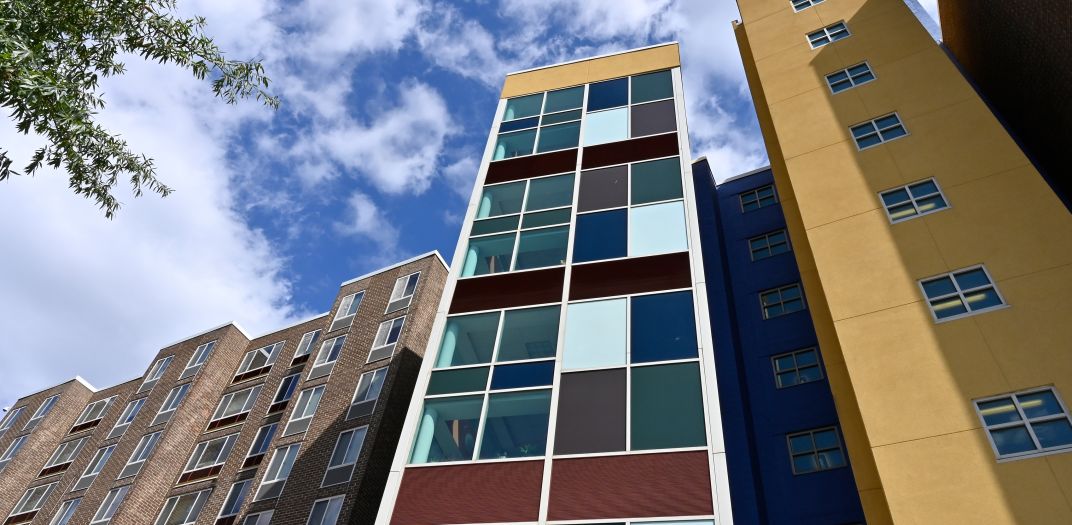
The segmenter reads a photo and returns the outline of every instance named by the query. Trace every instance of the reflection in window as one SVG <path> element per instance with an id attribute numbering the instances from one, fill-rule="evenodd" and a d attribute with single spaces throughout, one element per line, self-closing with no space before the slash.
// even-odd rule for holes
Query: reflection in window
<path id="1" fill-rule="evenodd" d="M 1033 455 L 1056 450 L 1072 450 L 1072 419 L 1053 388 L 1044 388 L 975 401 L 976 408 L 989 436 L 998 459 Z"/>
<path id="2" fill-rule="evenodd" d="M 847 464 L 836 427 L 827 428 L 787 435 L 791 457 L 793 474 L 803 474 L 842 467 Z"/>
<path id="3" fill-rule="evenodd" d="M 419 428 L 411 458 L 411 463 L 417 464 L 448 461 L 471 460 L 476 446 L 476 436 L 482 405 L 482 396 L 459 397 L 432 399 L 426 400 Z"/>
<path id="4" fill-rule="evenodd" d="M 490 396 L 479 458 L 484 459 L 541 456 L 545 454 L 550 404 L 550 390 L 540 390 L 500 394 L 494 394 Z"/>
<path id="5" fill-rule="evenodd" d="M 564 369 L 578 369 L 626 365 L 627 299 L 614 299 L 610 300 L 596 301 L 569 304 L 567 314 L 563 365 Z"/>
<path id="6" fill-rule="evenodd" d="M 492 357 L 499 317 L 499 312 L 450 317 L 448 320 L 437 359 L 437 368 L 490 362 Z"/>
<path id="7" fill-rule="evenodd" d="M 945 320 L 957 318 L 1002 306 L 1004 302 L 983 266 L 978 266 L 919 281 L 935 320 Z"/>

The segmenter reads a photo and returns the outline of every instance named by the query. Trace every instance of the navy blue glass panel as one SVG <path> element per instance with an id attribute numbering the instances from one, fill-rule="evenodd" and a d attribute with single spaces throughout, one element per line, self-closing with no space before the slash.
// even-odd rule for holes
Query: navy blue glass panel
<path id="1" fill-rule="evenodd" d="M 573 263 L 623 257 L 627 256 L 627 211 L 622 209 L 603 212 L 578 215 L 573 257 Z"/>
<path id="2" fill-rule="evenodd" d="M 631 298 L 631 362 L 636 363 L 691 358 L 697 357 L 697 343 L 692 293 L 687 291 L 673 293 L 639 296 Z"/>
<path id="3" fill-rule="evenodd" d="M 505 122 L 500 125 L 499 132 L 506 132 L 535 127 L 539 124 L 539 116 L 526 119 L 522 119 L 509 122 Z"/>
<path id="4" fill-rule="evenodd" d="M 624 106 L 628 104 L 628 78 L 622 78 L 613 80 L 590 84 L 589 88 L 587 108 L 588 112 L 599 110 Z"/>
<path id="5" fill-rule="evenodd" d="M 492 378 L 491 389 L 496 390 L 551 385 L 554 373 L 554 361 L 539 362 L 518 364 L 514 365 L 496 365 Z"/>

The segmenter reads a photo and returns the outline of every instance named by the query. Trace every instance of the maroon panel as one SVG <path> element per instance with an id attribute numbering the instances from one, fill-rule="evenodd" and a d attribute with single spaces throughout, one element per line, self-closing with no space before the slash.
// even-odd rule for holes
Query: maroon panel
<path id="1" fill-rule="evenodd" d="M 405 470 L 390 523 L 405 525 L 429 525 L 447 523 L 536 522 L 539 514 L 543 466 L 544 462 L 541 460 L 437 467 L 410 468 Z"/>
<path id="2" fill-rule="evenodd" d="M 213 421 L 208 423 L 206 431 L 210 431 L 219 428 L 231 425 L 236 423 L 246 421 L 249 412 L 247 412 Z"/>
<path id="3" fill-rule="evenodd" d="M 288 399 L 287 401 L 283 401 L 272 404 L 269 408 L 266 415 L 277 413 L 283 411 L 286 407 L 289 401 Z"/>
<path id="4" fill-rule="evenodd" d="M 32 521 L 38 512 L 39 511 L 34 511 L 11 516 L 6 520 L 5 519 L 4 525 L 7 525 L 21 523 L 26 523 Z"/>
<path id="5" fill-rule="evenodd" d="M 304 354 L 304 355 L 293 358 L 291 366 L 302 364 L 309 360 L 311 354 Z"/>
<path id="6" fill-rule="evenodd" d="M 218 465 L 216 466 L 210 467 L 189 472 L 181 475 L 178 481 L 179 484 L 215 477 L 222 469 L 222 465 Z"/>
<path id="7" fill-rule="evenodd" d="M 101 420 L 99 419 L 97 420 L 91 421 L 76 425 L 71 429 L 69 433 L 72 434 L 93 428 L 99 425 Z"/>
<path id="8" fill-rule="evenodd" d="M 232 380 L 232 384 L 234 384 L 256 377 L 267 374 L 271 370 L 271 366 L 267 366 L 246 372 L 238 375 Z"/>
<path id="9" fill-rule="evenodd" d="M 561 301 L 564 276 L 564 268 L 558 267 L 548 269 L 496 275 L 458 280 L 452 300 L 449 312 L 454 313 L 513 307 L 557 302 Z"/>
<path id="10" fill-rule="evenodd" d="M 691 276 L 688 251 L 669 254 L 625 259 L 572 266 L 569 300 L 577 300 L 691 287 Z"/>
<path id="11" fill-rule="evenodd" d="M 713 513 L 709 468 L 706 451 L 646 454 L 553 460 L 548 520 L 609 519 L 705 515 Z"/>
<path id="12" fill-rule="evenodd" d="M 582 161 L 582 169 L 587 169 L 675 155 L 679 155 L 677 133 L 670 133 L 662 135 L 658 135 L 594 146 L 585 147 Z"/>
<path id="13" fill-rule="evenodd" d="M 67 470 L 71 464 L 70 462 L 49 467 L 44 469 L 40 472 L 38 477 L 42 477 L 60 472 L 63 472 Z"/>
<path id="14" fill-rule="evenodd" d="M 215 525 L 232 525 L 235 523 L 237 516 L 227 516 L 229 517 L 218 518 L 215 523 Z"/>
<path id="15" fill-rule="evenodd" d="M 568 172 L 574 172 L 576 168 L 577 149 L 566 150 L 497 161 L 490 163 L 485 180 L 485 184 L 490 184 L 518 180 L 545 175 Z"/>
<path id="16" fill-rule="evenodd" d="M 243 469 L 259 465 L 262 461 L 266 454 L 258 454 L 251 456 L 247 457 L 244 461 L 241 468 Z"/>

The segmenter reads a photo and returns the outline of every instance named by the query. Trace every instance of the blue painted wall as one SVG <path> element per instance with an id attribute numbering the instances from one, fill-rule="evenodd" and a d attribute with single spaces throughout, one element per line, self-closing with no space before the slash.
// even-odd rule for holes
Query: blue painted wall
<path id="1" fill-rule="evenodd" d="M 769 169 L 733 178 L 716 187 L 707 161 L 699 160 L 693 166 L 711 318 L 735 523 L 822 525 L 864 523 L 864 518 L 850 466 L 796 476 L 792 471 L 786 437 L 789 433 L 839 425 L 827 379 L 821 380 L 780 389 L 776 387 L 771 356 L 818 345 L 809 312 L 801 311 L 764 321 L 758 293 L 801 280 L 792 252 L 752 262 L 748 242 L 749 238 L 786 228 L 780 204 L 742 213 L 738 194 L 773 183 Z"/>

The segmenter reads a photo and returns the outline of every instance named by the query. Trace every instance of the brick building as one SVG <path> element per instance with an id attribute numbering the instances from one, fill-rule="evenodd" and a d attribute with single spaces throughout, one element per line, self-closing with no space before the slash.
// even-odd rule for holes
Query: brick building
<path id="1" fill-rule="evenodd" d="M 376 511 L 447 273 L 446 264 L 435 251 L 343 283 L 329 312 L 267 334 L 252 337 L 231 322 L 162 348 L 141 377 L 100 391 L 78 378 L 21 398 L 0 422 L 0 510 L 4 525 L 26 523 L 57 525 L 184 524 L 200 523 L 264 525 L 268 523 L 371 523 Z"/>

